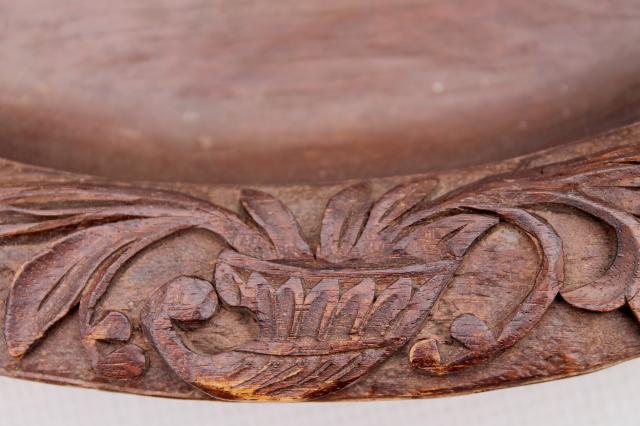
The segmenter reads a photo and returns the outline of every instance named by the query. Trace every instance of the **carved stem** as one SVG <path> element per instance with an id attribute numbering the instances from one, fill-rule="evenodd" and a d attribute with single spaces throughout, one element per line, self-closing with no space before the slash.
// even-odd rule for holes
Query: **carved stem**
<path id="1" fill-rule="evenodd" d="M 514 344 L 528 333 L 540 319 L 556 296 L 563 281 L 563 254 L 561 240 L 553 228 L 545 221 L 522 209 L 489 207 L 480 205 L 464 206 L 477 210 L 492 211 L 508 222 L 522 229 L 531 239 L 537 248 L 541 258 L 541 265 L 532 289 L 524 300 L 507 319 L 497 338 L 487 337 L 483 345 L 477 348 L 473 347 L 468 350 L 449 359 L 443 359 L 441 354 L 430 353 L 438 348 L 430 343 L 429 353 L 418 357 L 419 351 L 415 351 L 411 361 L 416 367 L 437 375 L 460 369 L 491 357 Z M 455 320 L 452 326 L 452 334 L 477 336 L 489 328 L 483 321 L 467 314 Z"/>

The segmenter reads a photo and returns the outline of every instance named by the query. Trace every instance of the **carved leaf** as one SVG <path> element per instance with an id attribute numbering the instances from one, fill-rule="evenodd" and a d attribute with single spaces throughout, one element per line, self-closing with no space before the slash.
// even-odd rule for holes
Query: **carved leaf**
<path id="1" fill-rule="evenodd" d="M 395 248 L 385 240 L 385 231 L 401 217 L 431 194 L 434 190 L 437 184 L 437 180 L 431 179 L 426 179 L 400 185 L 386 192 L 372 207 L 368 219 L 354 250 L 355 254 L 361 257 L 369 257 L 383 251 L 387 253 Z"/>
<path id="2" fill-rule="evenodd" d="M 338 280 L 333 278 L 325 278 L 309 291 L 304 300 L 304 305 L 307 309 L 298 332 L 298 336 L 303 337 L 310 337 L 318 339 L 322 336 L 330 320 L 335 307 L 338 302 L 340 293 Z"/>
<path id="3" fill-rule="evenodd" d="M 403 218 L 402 223 L 393 231 L 399 236 L 406 228 L 432 217 L 456 210 L 467 208 L 495 212 L 497 208 L 510 206 L 525 209 L 532 205 L 554 204 L 575 208 L 607 224 L 615 231 L 617 240 L 615 259 L 602 276 L 578 288 L 568 291 L 561 291 L 563 298 L 569 303 L 580 308 L 596 311 L 608 311 L 619 308 L 627 301 L 640 319 L 640 305 L 636 307 L 637 295 L 640 288 L 640 225 L 634 214 L 638 211 L 637 192 L 640 181 L 640 165 L 633 156 L 623 148 L 596 155 L 587 160 L 582 159 L 545 167 L 544 174 L 527 172 L 514 175 L 507 179 L 502 176 L 471 185 L 445 197 L 441 200 L 434 200 L 432 204 Z"/>
<path id="4" fill-rule="evenodd" d="M 371 203 L 371 188 L 365 184 L 358 184 L 344 189 L 330 199 L 323 214 L 320 237 L 320 245 L 317 252 L 318 257 L 333 262 L 338 262 L 346 260 L 350 257 L 351 250 L 356 242 L 364 225 Z"/>
<path id="5" fill-rule="evenodd" d="M 601 312 L 614 310 L 624 305 L 625 301 L 632 299 L 638 287 L 640 280 L 640 274 L 638 262 L 638 253 L 640 253 L 640 227 L 636 218 L 601 201 L 584 196 L 567 193 L 551 192 L 540 194 L 548 197 L 558 203 L 576 208 L 605 222 L 615 230 L 617 239 L 616 254 L 612 263 L 602 276 L 576 289 L 569 291 L 561 291 L 561 295 L 569 303 L 577 307 L 589 310 Z"/>
<path id="6" fill-rule="evenodd" d="M 55 184 L 47 185 L 27 185 L 0 188 L 0 239 L 46 233 L 52 237 L 67 234 L 58 240 L 47 250 L 23 266 L 15 279 L 8 299 L 4 331 L 10 353 L 15 356 L 22 356 L 55 323 L 64 316 L 77 304 L 87 285 L 92 285 L 84 294 L 81 305 L 81 330 L 84 336 L 91 332 L 93 311 L 120 269 L 140 252 L 152 244 L 180 230 L 197 227 L 216 233 L 236 249 L 259 258 L 275 258 L 275 251 L 270 241 L 262 234 L 246 224 L 235 214 L 206 202 L 178 193 L 138 188 L 88 184 L 63 185 Z"/>
<path id="7" fill-rule="evenodd" d="M 274 197 L 263 192 L 252 190 L 243 190 L 240 198 L 241 204 L 259 226 L 262 227 L 272 241 L 277 253 L 280 258 L 288 258 L 295 259 L 312 257 L 313 253 L 301 235 L 300 227 L 296 219 L 287 207 L 280 201 Z"/>
<path id="8" fill-rule="evenodd" d="M 399 185 L 385 193 L 375 204 L 371 210 L 367 226 L 372 232 L 379 232 L 427 197 L 435 190 L 438 182 L 434 179 L 424 179 L 405 184 Z"/>
<path id="9" fill-rule="evenodd" d="M 391 327 L 398 316 L 407 306 L 411 298 L 412 290 L 412 279 L 404 277 L 399 279 L 384 290 L 378 295 L 374 303 L 363 322 L 363 332 L 365 336 L 376 336 L 383 337 Z"/>
<path id="10" fill-rule="evenodd" d="M 454 216 L 450 216 L 435 220 L 426 224 L 418 226 L 394 246 L 404 250 L 411 255 L 426 261 L 435 261 L 444 259 L 448 257 L 459 258 L 465 255 L 472 244 L 499 222 L 498 217 L 480 214 L 459 214 Z"/>
<path id="11" fill-rule="evenodd" d="M 376 285 L 374 279 L 366 278 L 340 295 L 340 281 L 335 278 L 324 278 L 309 290 L 305 297 L 302 279 L 295 277 L 290 278 L 276 289 L 261 273 L 251 272 L 247 281 L 231 266 L 222 262 L 216 267 L 215 282 L 217 291 L 222 301 L 232 306 L 245 307 L 255 313 L 260 330 L 260 339 L 273 339 L 277 341 L 301 337 L 312 338 L 317 341 L 342 341 L 360 339 L 364 336 L 386 337 L 387 331 L 394 327 L 397 316 L 406 309 L 412 294 L 412 278 L 400 278 L 387 287 L 376 296 Z"/>
<path id="12" fill-rule="evenodd" d="M 66 232 L 73 227 L 85 227 L 138 218 L 143 219 L 167 217 L 182 218 L 187 223 L 198 223 L 203 228 L 219 235 L 238 251 L 261 258 L 272 258 L 275 254 L 273 247 L 268 239 L 251 227 L 246 225 L 238 216 L 231 212 L 202 200 L 175 192 L 106 185 L 92 185 L 88 184 L 66 185 L 51 184 L 32 186 L 5 187 L 0 190 L 0 238 L 31 235 L 51 231 Z"/>
<path id="13" fill-rule="evenodd" d="M 608 312 L 622 307 L 625 303 L 625 293 L 627 285 L 627 280 L 620 280 L 615 283 L 610 282 L 609 279 L 613 277 L 611 273 L 597 280 L 569 291 L 560 291 L 563 299 L 568 303 L 578 308 L 598 312 Z"/>
<path id="14" fill-rule="evenodd" d="M 294 334 L 294 328 L 297 322 L 299 313 L 299 309 L 302 305 L 304 300 L 304 293 L 301 280 L 295 277 L 290 279 L 277 290 L 275 316 L 276 338 L 281 339 L 285 339 Z"/>
<path id="15" fill-rule="evenodd" d="M 106 225 L 98 226 L 74 233 L 58 241 L 49 249 L 25 265 L 15 278 L 8 300 L 5 327 L 5 335 L 9 351 L 14 356 L 21 356 L 56 322 L 64 316 L 78 301 L 83 290 L 91 278 L 100 267 L 116 258 L 119 253 L 148 233 L 177 225 L 164 219 L 150 219 L 143 224 L 140 220 L 132 220 Z"/>
<path id="16" fill-rule="evenodd" d="M 375 290 L 375 282 L 371 279 L 364 279 L 358 284 L 347 291 L 342 295 L 334 310 L 330 326 L 327 332 L 326 339 L 342 339 L 352 334 L 356 334 L 359 330 L 361 325 L 373 302 Z"/>
<path id="17" fill-rule="evenodd" d="M 275 314 L 274 303 L 275 293 L 273 288 L 265 279 L 261 274 L 255 272 L 250 275 L 246 285 L 247 293 L 254 295 L 255 304 L 252 310 L 256 313 L 260 332 L 260 337 L 266 339 L 272 339 L 275 335 Z M 243 297 L 244 300 L 250 297 Z"/>
<path id="18" fill-rule="evenodd" d="M 611 151 L 599 156 L 593 156 L 588 160 L 581 160 L 549 166 L 540 171 L 527 171 L 489 178 L 458 190 L 409 213 L 389 232 L 387 238 L 396 238 L 401 242 L 408 229 L 465 211 L 491 213 L 521 229 L 533 240 L 540 252 L 541 264 L 533 289 L 516 309 L 497 336 L 495 344 L 489 345 L 489 335 L 484 335 L 485 342 L 480 344 L 459 333 L 463 323 L 455 324 L 454 330 L 465 343 L 479 350 L 481 346 L 493 351 L 506 349 L 523 337 L 542 316 L 559 291 L 565 300 L 574 306 L 594 311 L 609 311 L 621 307 L 626 301 L 640 320 L 640 299 L 636 296 L 640 287 L 640 223 L 633 213 L 637 210 L 636 201 L 624 201 L 630 197 L 635 198 L 640 168 L 635 158 L 632 162 L 624 149 L 619 152 Z M 551 225 L 531 211 L 533 206 L 537 207 L 559 205 L 577 209 L 608 225 L 615 231 L 617 240 L 615 258 L 603 275 L 577 289 L 562 291 L 561 286 L 564 281 L 563 248 L 560 238 Z M 434 371 L 450 371 L 483 358 L 476 355 L 464 354 L 454 360 L 443 360 L 441 365 L 433 366 Z M 483 334 L 481 323 L 475 323 L 476 331 Z M 612 197 L 611 193 L 617 190 L 617 194 Z"/>
<path id="19" fill-rule="evenodd" d="M 100 301 L 110 286 L 114 278 L 125 265 L 141 252 L 153 244 L 176 233 L 187 229 L 193 226 L 180 219 L 157 219 L 145 219 L 145 227 L 149 230 L 121 250 L 113 253 L 94 273 L 80 300 L 79 314 L 81 323 L 81 334 L 85 334 L 92 324 L 94 312 Z"/>
<path id="20" fill-rule="evenodd" d="M 519 195 L 515 198 L 520 202 L 533 199 L 537 202 L 545 202 L 573 207 L 607 224 L 615 231 L 617 240 L 615 258 L 603 275 L 589 283 L 570 291 L 561 291 L 563 298 L 572 305 L 584 309 L 602 312 L 616 309 L 628 302 L 637 317 L 640 318 L 640 306 L 636 306 L 635 296 L 640 288 L 640 228 L 637 217 L 638 211 L 638 189 L 640 181 L 640 165 L 637 161 L 637 156 L 623 148 L 605 152 L 586 160 L 580 160 L 555 166 L 552 175 L 543 180 L 543 185 L 527 184 L 518 189 Z"/>
<path id="21" fill-rule="evenodd" d="M 567 204 L 586 212 L 610 225 L 615 231 L 617 240 L 615 257 L 608 269 L 603 275 L 590 283 L 570 291 L 561 291 L 562 297 L 569 303 L 579 308 L 601 312 L 609 311 L 622 307 L 627 300 L 635 315 L 640 319 L 640 308 L 635 297 L 640 289 L 640 268 L 639 264 L 640 238 L 640 227 L 637 217 L 640 213 L 640 205 L 638 198 L 640 187 L 640 165 L 636 163 L 628 163 L 629 159 L 624 155 L 609 163 L 607 167 L 590 173 L 587 179 L 580 179 L 580 174 L 572 176 L 568 179 L 574 181 L 583 195 L 567 195 L 563 197 Z"/>

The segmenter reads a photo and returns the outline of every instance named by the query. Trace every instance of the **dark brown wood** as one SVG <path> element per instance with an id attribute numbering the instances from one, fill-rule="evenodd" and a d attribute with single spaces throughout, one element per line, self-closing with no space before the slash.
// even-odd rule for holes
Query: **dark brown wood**
<path id="1" fill-rule="evenodd" d="M 37 0 L 0 0 L 0 157 L 64 170 L 126 180 L 182 181 L 236 184 L 314 182 L 423 173 L 502 160 L 593 135 L 640 119 L 640 3 L 636 0 L 450 0 L 282 0 L 267 3 L 263 0 L 111 0 L 104 2 Z"/>
<path id="2" fill-rule="evenodd" d="M 640 123 L 585 143 L 487 166 L 433 175 L 409 176 L 327 185 L 294 185 L 253 188 L 175 184 L 117 183 L 86 176 L 65 174 L 4 161 L 0 170 L 0 300 L 5 311 L 0 342 L 0 373 L 10 376 L 161 396 L 237 400 L 326 400 L 416 397 L 482 390 L 579 374 L 640 355 L 639 306 L 640 212 L 637 193 L 640 176 Z"/>

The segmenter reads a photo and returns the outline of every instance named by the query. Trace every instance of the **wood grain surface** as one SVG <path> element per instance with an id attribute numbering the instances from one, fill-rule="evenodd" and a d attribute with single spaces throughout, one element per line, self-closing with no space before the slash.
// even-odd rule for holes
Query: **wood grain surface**
<path id="1" fill-rule="evenodd" d="M 244 184 L 310 182 L 424 173 L 506 159 L 595 134 L 640 119 L 640 4 L 635 0 L 499 0 L 392 0 L 281 0 L 273 3 L 257 0 L 112 0 L 105 2 L 38 0 L 0 1 L 0 157 L 69 171 L 126 179 Z"/>
<path id="2" fill-rule="evenodd" d="M 95 177 L 62 173 L 3 160 L 0 169 L 0 308 L 4 310 L 0 343 L 0 373 L 13 377 L 159 396 L 237 400 L 340 400 L 420 397 L 478 391 L 581 374 L 640 355 L 639 255 L 640 233 L 637 192 L 640 175 L 640 124 L 616 130 L 593 140 L 498 163 L 441 173 L 312 185 L 243 186 L 112 182 Z"/>

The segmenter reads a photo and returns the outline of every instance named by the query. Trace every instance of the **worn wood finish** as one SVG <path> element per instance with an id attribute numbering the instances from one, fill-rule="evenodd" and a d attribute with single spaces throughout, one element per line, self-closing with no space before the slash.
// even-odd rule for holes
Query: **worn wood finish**
<path id="1" fill-rule="evenodd" d="M 592 141 L 488 166 L 434 175 L 420 175 L 326 185 L 251 187 L 106 182 L 97 178 L 59 173 L 4 161 L 0 173 L 1 302 L 5 312 L 0 341 L 0 372 L 9 376 L 155 395 L 233 400 L 325 400 L 414 397 L 483 390 L 587 372 L 640 354 L 639 254 L 640 228 L 637 192 L 640 175 L 640 123 Z"/>
<path id="2" fill-rule="evenodd" d="M 640 119 L 640 3 L 636 0 L 426 0 L 279 0 L 273 3 L 262 0 L 111 0 L 99 3 L 79 0 L 0 0 L 0 157 L 64 170 L 123 179 L 245 184 L 307 182 L 413 174 L 498 161 L 578 139 Z"/>

